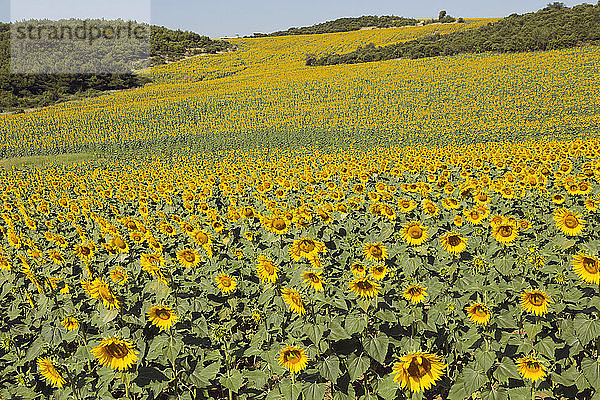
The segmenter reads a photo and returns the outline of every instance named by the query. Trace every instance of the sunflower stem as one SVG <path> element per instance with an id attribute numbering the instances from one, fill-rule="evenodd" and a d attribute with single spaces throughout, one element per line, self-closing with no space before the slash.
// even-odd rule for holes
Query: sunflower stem
<path id="1" fill-rule="evenodd" d="M 77 389 L 75 385 L 75 381 L 72 376 L 69 370 L 67 369 L 66 368 L 67 375 L 70 382 L 73 393 L 76 400 L 80 400 L 79 395 Z"/>
<path id="2" fill-rule="evenodd" d="M 130 395 L 129 382 L 129 374 L 128 372 L 124 372 L 123 374 L 123 378 L 125 385 L 125 395 L 127 399 L 131 399 Z"/>
<path id="3" fill-rule="evenodd" d="M 535 384 L 536 383 L 532 382 L 532 391 L 531 400 L 535 400 L 536 397 Z"/>

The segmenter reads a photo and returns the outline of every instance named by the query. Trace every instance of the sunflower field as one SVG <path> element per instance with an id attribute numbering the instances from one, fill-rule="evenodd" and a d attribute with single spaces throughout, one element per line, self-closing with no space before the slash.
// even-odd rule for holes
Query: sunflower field
<path id="1" fill-rule="evenodd" d="M 594 136 L 562 140 L 537 140 L 461 145 L 409 147 L 395 146 L 375 147 L 365 152 L 350 147 L 293 149 L 143 157 L 111 161 L 101 159 L 65 166 L 0 170 L 0 399 L 205 399 L 465 399 L 600 398 L 600 257 L 599 224 L 600 140 Z"/>

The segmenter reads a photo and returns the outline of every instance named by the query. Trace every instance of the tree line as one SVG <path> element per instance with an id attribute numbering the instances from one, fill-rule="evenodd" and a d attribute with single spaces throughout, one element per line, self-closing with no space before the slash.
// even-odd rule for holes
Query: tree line
<path id="1" fill-rule="evenodd" d="M 464 53 L 541 51 L 573 47 L 589 43 L 596 44 L 600 43 L 600 0 L 597 5 L 583 4 L 570 8 L 559 2 L 555 2 L 536 12 L 519 15 L 513 14 L 498 21 L 470 31 L 452 33 L 444 35 L 436 34 L 406 42 L 383 46 L 367 45 L 358 47 L 354 52 L 343 54 L 329 54 L 319 58 L 314 55 L 307 55 L 306 65 L 315 66 L 358 63 L 402 58 L 411 59 L 439 56 L 446 56 Z M 440 18 L 446 17 L 440 13 Z"/>
<path id="2" fill-rule="evenodd" d="M 211 39 L 193 32 L 169 29 L 159 26 L 143 24 L 150 32 L 148 47 L 142 51 L 131 41 L 124 40 L 110 44 L 111 56 L 117 58 L 122 55 L 125 60 L 132 60 L 131 68 L 122 73 L 39 73 L 35 74 L 23 73 L 11 73 L 11 24 L 0 23 L 0 112 L 12 111 L 21 112 L 25 109 L 46 106 L 73 99 L 95 96 L 111 90 L 122 90 L 138 87 L 150 82 L 149 78 L 133 73 L 134 69 L 163 64 L 180 60 L 186 57 L 202 53 L 214 53 L 234 50 L 234 46 L 228 41 Z M 81 60 L 70 59 L 78 56 L 66 52 L 59 62 L 67 64 Z M 75 19 L 57 21 L 63 26 L 74 27 L 83 21 Z M 26 24 L 30 22 L 34 25 L 41 21 L 34 20 L 21 22 L 18 24 Z M 93 49 L 98 54 L 102 54 L 102 45 Z M 31 53 L 32 62 L 36 63 L 38 55 Z M 101 21 L 105 24 L 113 22 L 117 25 L 123 21 Z M 83 40 L 81 46 L 87 45 Z"/>
<path id="3" fill-rule="evenodd" d="M 313 34 L 332 33 L 354 31 L 364 28 L 384 28 L 408 26 L 413 26 L 419 24 L 427 24 L 436 22 L 449 23 L 457 21 L 454 17 L 447 15 L 446 11 L 441 11 L 437 20 L 433 19 L 421 21 L 417 19 L 401 17 L 392 15 L 386 16 L 367 16 L 342 18 L 306 27 L 292 27 L 284 31 L 279 31 L 268 34 L 262 33 L 255 33 L 251 36 L 245 37 L 268 37 L 294 35 Z M 464 22 L 461 18 L 459 22 Z"/>

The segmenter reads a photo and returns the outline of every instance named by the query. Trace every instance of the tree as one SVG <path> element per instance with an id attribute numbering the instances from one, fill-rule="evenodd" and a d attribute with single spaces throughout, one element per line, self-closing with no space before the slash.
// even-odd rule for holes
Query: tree
<path id="1" fill-rule="evenodd" d="M 444 10 L 443 10 L 439 12 L 438 20 L 440 21 L 444 19 L 444 18 L 447 14 L 448 13 Z"/>

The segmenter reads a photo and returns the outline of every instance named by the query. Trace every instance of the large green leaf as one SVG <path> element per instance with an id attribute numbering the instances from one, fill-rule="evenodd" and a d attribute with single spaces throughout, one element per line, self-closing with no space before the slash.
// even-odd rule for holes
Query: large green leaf
<path id="1" fill-rule="evenodd" d="M 380 363 L 384 363 L 388 352 L 389 342 L 388 336 L 384 332 L 379 332 L 376 337 L 368 337 L 363 340 L 363 346 L 369 355 L 374 359 Z"/>
<path id="2" fill-rule="evenodd" d="M 586 378 L 591 386 L 592 387 L 600 391 L 600 362 L 597 360 L 589 358 L 584 358 L 581 362 L 581 368 Z"/>
<path id="3" fill-rule="evenodd" d="M 488 381 L 487 377 L 482 371 L 469 366 L 468 366 L 463 369 L 462 375 L 464 376 L 464 388 L 465 392 L 469 395 L 473 394 L 476 391 Z"/>
<path id="4" fill-rule="evenodd" d="M 583 346 L 585 346 L 591 341 L 600 336 L 600 320 L 596 319 L 592 319 L 586 316 L 582 315 L 577 315 L 573 321 L 573 325 L 578 338 L 580 339 Z"/>
<path id="5" fill-rule="evenodd" d="M 369 358 L 363 355 L 357 356 L 353 355 L 348 358 L 348 370 L 351 380 L 354 381 L 364 374 L 370 366 Z"/>
<path id="6" fill-rule="evenodd" d="M 341 374 L 340 367 L 340 363 L 339 358 L 335 355 L 331 355 L 323 360 L 323 361 L 319 363 L 317 368 L 322 377 L 327 380 L 331 382 L 335 383 Z"/>
<path id="7" fill-rule="evenodd" d="M 305 400 L 323 400 L 325 396 L 326 388 L 326 383 L 320 383 L 310 382 L 304 384 L 302 390 L 303 395 Z"/>
<path id="8" fill-rule="evenodd" d="M 222 376 L 219 380 L 222 385 L 232 391 L 237 393 L 241 387 L 243 383 L 243 377 L 242 373 L 238 370 L 233 370 L 227 375 Z"/>

